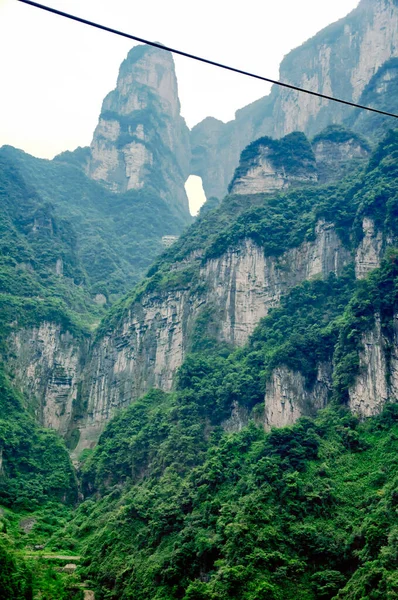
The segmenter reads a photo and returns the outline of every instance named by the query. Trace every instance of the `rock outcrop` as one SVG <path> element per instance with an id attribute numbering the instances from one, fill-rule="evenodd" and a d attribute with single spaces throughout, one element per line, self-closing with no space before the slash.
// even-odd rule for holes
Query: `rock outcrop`
<path id="1" fill-rule="evenodd" d="M 357 8 L 346 17 L 325 29 L 286 56 L 280 65 L 280 80 L 294 85 L 355 102 L 359 100 L 364 103 L 378 104 L 374 91 L 396 80 L 395 65 L 390 63 L 391 59 L 398 56 L 398 6 L 395 0 L 361 0 Z M 192 129 L 191 142 L 194 159 L 192 172 L 202 177 L 204 188 L 207 196 L 223 197 L 243 149 L 251 140 L 264 136 L 280 138 L 294 131 L 302 131 L 311 138 L 330 124 L 347 122 L 350 126 L 370 135 L 376 124 L 360 111 L 311 96 L 273 86 L 271 94 L 238 111 L 234 120 L 226 124 L 207 118 Z M 392 111 L 397 107 L 396 94 L 389 94 L 388 106 L 384 106 L 382 97 L 380 107 Z M 385 130 L 391 126 L 390 121 L 381 118 L 380 128 Z"/>
<path id="2" fill-rule="evenodd" d="M 71 424 L 79 399 L 80 390 L 79 385 L 84 357 L 87 351 L 87 345 L 84 341 L 75 339 L 68 331 L 63 331 L 60 326 L 53 323 L 45 322 L 32 329 L 20 329 L 11 336 L 9 343 L 8 369 L 12 373 L 15 386 L 24 392 L 36 414 L 39 422 L 46 427 L 55 429 L 65 436 Z"/>
<path id="3" fill-rule="evenodd" d="M 90 155 L 86 169 L 89 176 L 105 185 L 115 192 L 124 192 L 131 189 L 139 190 L 149 185 L 176 208 L 182 211 L 188 211 L 188 204 L 184 188 L 184 184 L 190 172 L 189 131 L 180 113 L 180 106 L 173 58 L 169 52 L 146 46 L 137 46 L 132 49 L 120 68 L 116 88 L 107 95 L 103 102 L 98 124 L 94 134 L 90 149 Z"/>
<path id="4" fill-rule="evenodd" d="M 398 315 L 394 315 L 393 339 L 387 339 L 383 331 L 380 316 L 375 314 L 375 323 L 374 328 L 364 334 L 362 340 L 362 350 L 359 355 L 360 363 L 360 370 L 355 382 L 349 391 L 349 407 L 351 411 L 361 417 L 368 417 L 379 413 L 386 402 L 390 400 L 396 401 L 398 397 Z"/>
<path id="5" fill-rule="evenodd" d="M 317 224 L 315 240 L 289 250 L 279 258 L 265 257 L 263 249 L 250 240 L 246 240 L 237 247 L 229 250 L 219 258 L 207 261 L 201 269 L 199 279 L 205 292 L 200 292 L 189 286 L 163 293 L 156 292 L 145 294 L 137 304 L 133 305 L 116 329 L 100 339 L 93 348 L 90 360 L 86 367 L 82 395 L 86 399 L 85 420 L 79 424 L 80 440 L 76 453 L 90 445 L 115 411 L 129 404 L 153 386 L 170 391 L 176 370 L 182 363 L 189 349 L 191 333 L 202 308 L 211 306 L 217 315 L 218 339 L 229 344 L 242 345 L 246 342 L 259 320 L 267 314 L 269 309 L 277 305 L 282 295 L 301 282 L 312 277 L 326 276 L 331 272 L 340 274 L 344 266 L 353 261 L 351 253 L 343 247 L 332 225 L 322 221 Z"/>
<path id="6" fill-rule="evenodd" d="M 211 307 L 216 316 L 218 340 L 236 347 L 245 344 L 259 321 L 293 287 L 308 279 L 342 273 L 343 268 L 355 260 L 357 278 L 363 278 L 379 264 L 386 242 L 367 216 L 362 222 L 364 234 L 355 254 L 342 244 L 334 225 L 319 219 L 313 237 L 279 256 L 265 256 L 264 249 L 248 238 L 231 246 L 220 256 L 205 261 L 199 250 L 183 260 L 197 269 L 199 285 L 186 282 L 163 289 L 148 289 L 124 312 L 112 330 L 98 336 L 91 348 L 54 324 L 46 323 L 32 329 L 16 331 L 11 337 L 8 366 L 16 385 L 34 402 L 40 422 L 67 435 L 74 431 L 72 446 L 75 454 L 95 444 L 106 422 L 119 410 L 153 387 L 172 390 L 175 373 L 189 351 L 195 323 L 203 311 Z M 355 134 L 330 135 L 330 130 L 314 138 L 312 147 L 303 133 L 290 133 L 298 129 L 312 136 L 328 125 L 345 119 L 345 109 L 310 97 L 274 88 L 269 96 L 238 112 L 235 121 L 228 124 L 209 118 L 191 131 L 192 161 L 190 156 L 188 131 L 180 113 L 176 78 L 170 53 L 142 46 L 134 48 L 121 66 L 116 88 L 105 99 L 90 150 L 57 158 L 66 162 L 83 161 L 89 176 L 115 192 L 152 188 L 179 214 L 189 214 L 184 182 L 190 173 L 201 175 L 207 196 L 223 197 L 242 149 L 253 139 L 262 137 L 247 147 L 230 185 L 230 193 L 236 196 L 270 193 L 340 177 L 349 166 L 368 157 L 367 145 Z M 378 74 L 377 91 L 394 81 L 393 66 L 379 73 L 386 61 L 397 54 L 398 6 L 395 0 L 363 0 L 347 18 L 330 27 L 286 57 L 281 66 L 281 78 L 304 87 L 354 100 L 360 98 L 369 82 Z M 326 404 L 331 386 L 331 364 L 320 364 L 315 381 L 310 387 L 301 374 L 282 366 L 275 370 L 266 386 L 264 427 L 291 425 L 300 415 L 311 414 Z M 363 416 L 376 413 L 385 401 L 398 390 L 398 354 L 388 353 L 380 322 L 376 320 L 375 329 L 364 336 L 360 374 L 350 392 L 351 410 Z M 231 417 L 223 424 L 227 430 L 238 430 L 248 420 L 248 412 L 235 404 Z M 59 276 L 63 275 L 63 262 L 54 265 Z M 95 298 L 100 303 L 107 299 L 100 292 Z"/>
<path id="7" fill-rule="evenodd" d="M 312 142 L 312 147 L 315 157 L 319 181 L 320 183 L 324 183 L 337 180 L 345 176 L 357 166 L 365 162 L 369 158 L 370 152 L 369 144 L 363 139 L 353 132 L 339 126 L 330 126 L 314 138 Z"/>
<path id="8" fill-rule="evenodd" d="M 272 193 L 295 186 L 317 183 L 318 178 L 314 155 L 310 145 L 304 135 L 299 133 L 293 133 L 278 141 L 267 137 L 260 138 L 248 146 L 242 153 L 240 162 L 229 188 L 229 194 L 244 194 L 248 195 L 262 193 Z"/>
<path id="9" fill-rule="evenodd" d="M 323 363 L 319 366 L 315 382 L 309 385 L 301 373 L 292 371 L 285 366 L 276 368 L 272 374 L 271 378 L 266 384 L 264 420 L 264 425 L 266 429 L 291 425 L 300 417 L 314 415 L 316 411 L 326 406 L 332 387 L 332 364 Z"/>
<path id="10" fill-rule="evenodd" d="M 363 237 L 357 249 L 355 259 L 355 266 L 356 276 L 359 280 L 365 278 L 371 270 L 379 267 L 382 255 L 382 252 L 385 246 L 382 231 L 376 229 L 375 225 L 372 219 L 365 217 L 362 223 Z"/>
<path id="11" fill-rule="evenodd" d="M 353 261 L 353 254 L 344 247 L 332 224 L 319 220 L 315 230 L 315 238 L 287 251 L 281 257 L 266 257 L 262 248 L 248 238 L 219 257 L 208 260 L 202 266 L 199 273 L 200 289 L 194 284 L 186 284 L 168 291 L 147 291 L 124 315 L 121 321 L 95 342 L 87 356 L 87 344 L 79 342 L 54 324 L 44 323 L 38 328 L 17 331 L 10 339 L 9 369 L 13 374 L 15 384 L 36 403 L 38 417 L 41 422 L 67 436 L 74 430 L 72 447 L 76 456 L 84 449 L 95 444 L 105 424 L 117 410 L 127 406 L 152 387 L 171 390 L 175 373 L 190 349 L 191 335 L 202 311 L 211 307 L 215 314 L 219 341 L 238 346 L 245 344 L 261 318 L 279 303 L 281 297 L 304 280 L 326 276 L 330 273 L 341 274 L 344 267 Z M 331 384 L 331 365 L 319 365 L 316 381 L 309 387 L 302 375 L 280 366 L 266 385 L 264 427 L 281 426 L 293 423 L 299 416 L 310 415 L 326 404 Z M 379 347 L 381 334 L 379 329 L 375 340 L 365 343 L 365 348 L 373 348 L 377 359 L 367 350 L 361 359 L 364 365 L 373 365 L 359 379 L 350 396 L 353 410 L 361 414 L 367 414 L 382 404 L 388 395 L 386 389 L 380 390 L 387 371 L 387 364 Z M 382 248 L 371 220 L 364 219 L 365 236 L 355 255 L 357 276 L 362 277 L 379 264 Z M 236 405 L 224 427 L 231 430 L 238 430 L 248 419 L 248 413 Z M 364 387 L 374 391 L 372 397 L 361 405 Z M 200 253 L 195 253 L 187 261 L 201 260 Z"/>

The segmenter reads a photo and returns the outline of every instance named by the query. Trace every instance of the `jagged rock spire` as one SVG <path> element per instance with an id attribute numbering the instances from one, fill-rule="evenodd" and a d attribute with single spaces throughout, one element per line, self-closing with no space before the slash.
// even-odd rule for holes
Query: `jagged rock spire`
<path id="1" fill-rule="evenodd" d="M 148 185 L 155 189 L 165 198 L 183 210 L 189 210 L 184 189 L 184 182 L 189 173 L 189 132 L 184 120 L 180 114 L 180 105 L 173 56 L 168 52 L 148 46 L 135 46 L 121 65 L 116 87 L 104 99 L 101 112 L 91 145 L 88 172 L 90 177 L 104 184 L 115 192 L 123 192 L 133 189 L 140 189 Z"/>

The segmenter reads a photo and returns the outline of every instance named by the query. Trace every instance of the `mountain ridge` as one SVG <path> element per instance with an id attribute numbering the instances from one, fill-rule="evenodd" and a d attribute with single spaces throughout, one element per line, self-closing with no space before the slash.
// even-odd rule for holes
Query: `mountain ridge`
<path id="1" fill-rule="evenodd" d="M 180 117 L 174 69 L 170 56 L 142 47 L 134 49 L 122 66 L 116 88 L 105 101 L 92 146 L 45 162 L 8 147 L 0 150 L 0 523 L 0 596 L 13 600 L 81 600 L 87 590 L 99 600 L 265 600 L 383 600 L 398 597 L 397 565 L 398 279 L 398 130 L 385 131 L 385 122 L 353 117 L 353 130 L 335 123 L 324 129 L 322 106 L 308 126 L 321 129 L 309 138 L 301 131 L 244 140 L 265 123 L 276 128 L 274 96 L 256 104 L 236 137 L 235 126 L 207 119 L 206 145 L 229 150 L 208 166 L 207 178 L 218 185 L 242 146 L 229 177 L 230 191 L 220 202 L 213 196 L 189 228 L 183 186 L 190 158 L 187 131 Z M 324 49 L 306 74 L 317 73 L 319 84 L 334 80 L 349 38 L 354 46 L 392 38 L 397 2 L 363 0 L 355 31 L 339 23 L 334 56 Z M 395 100 L 397 58 L 385 60 L 374 75 L 358 69 L 358 53 L 341 84 L 362 72 L 363 96 L 387 106 Z M 193 164 L 204 166 L 208 151 L 197 135 Z M 286 97 L 290 125 L 297 123 L 297 106 Z M 178 238 L 160 255 L 162 233 Z M 83 172 L 94 156 L 91 179 Z M 60 565 L 61 557 L 74 557 L 74 564 Z"/>

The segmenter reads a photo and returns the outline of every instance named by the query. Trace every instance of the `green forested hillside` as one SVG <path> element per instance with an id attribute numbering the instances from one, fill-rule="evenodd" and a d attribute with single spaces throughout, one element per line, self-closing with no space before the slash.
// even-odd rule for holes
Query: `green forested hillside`
<path id="1" fill-rule="evenodd" d="M 1 230 L 0 253 L 0 300 L 1 306 L 0 329 L 0 340 L 4 340 L 10 329 L 11 324 L 17 322 L 19 326 L 35 324 L 45 319 L 64 324 L 73 331 L 84 331 L 84 323 L 88 326 L 94 319 L 98 320 L 103 312 L 93 301 L 88 278 L 78 254 L 78 242 L 76 233 L 68 220 L 57 216 L 52 204 L 44 201 L 35 191 L 26 184 L 18 169 L 0 156 L 0 226 Z"/>
<path id="2" fill-rule="evenodd" d="M 76 342 L 86 342 L 106 310 L 103 302 L 111 303 L 136 282 L 161 249 L 161 235 L 180 233 L 188 219 L 170 209 L 153 189 L 119 195 L 110 193 L 89 179 L 76 167 L 62 162 L 39 160 L 7 146 L 0 150 L 0 487 L 0 598 L 10 600 L 81 600 L 84 592 L 74 585 L 73 578 L 60 574 L 59 568 L 25 555 L 36 543 L 45 544 L 53 532 L 65 523 L 78 499 L 78 482 L 63 440 L 54 432 L 40 428 L 33 416 L 38 412 L 35 399 L 23 396 L 14 390 L 12 375 L 7 368 L 8 347 L 7 338 L 16 329 L 36 326 L 44 321 L 59 324 L 62 330 L 72 333 Z M 35 522 L 32 534 L 26 535 L 18 524 L 27 518 Z M 96 302 L 98 293 L 102 302 Z"/>
<path id="3" fill-rule="evenodd" d="M 128 424 L 127 415 L 114 424 L 99 446 L 100 469 L 113 466 L 112 449 L 136 452 L 147 442 L 155 446 L 159 455 L 153 459 L 152 468 L 143 468 L 122 486 L 116 485 L 81 506 L 67 533 L 82 541 L 86 557 L 84 573 L 97 583 L 99 598 L 140 599 L 290 599 L 393 599 L 398 592 L 397 569 L 397 520 L 396 507 L 397 485 L 397 406 L 390 406 L 382 416 L 362 424 L 343 410 L 329 409 L 313 420 L 303 418 L 295 427 L 266 433 L 254 424 L 235 434 L 227 434 L 215 429 L 207 441 L 201 440 L 208 450 L 197 453 L 198 445 L 189 446 L 194 426 L 199 427 L 199 420 L 191 416 L 191 428 L 172 434 L 158 441 L 155 429 L 160 425 L 159 418 L 144 427 L 145 436 L 135 422 Z M 191 403 L 184 411 L 196 412 Z M 138 414 L 130 411 L 131 420 Z M 153 416 L 159 415 L 159 405 Z"/>
<path id="4" fill-rule="evenodd" d="M 85 554 L 83 574 L 95 582 L 99 598 L 185 600 L 336 599 L 358 600 L 394 598 L 398 595 L 397 560 L 398 408 L 391 403 L 382 415 L 361 423 L 345 409 L 347 388 L 359 368 L 360 334 L 373 326 L 375 313 L 381 315 L 385 336 L 389 335 L 398 306 L 398 261 L 396 253 L 390 252 L 382 267 L 367 280 L 355 285 L 349 272 L 340 279 L 307 282 L 292 291 L 286 299 L 260 323 L 246 348 L 231 352 L 203 338 L 180 370 L 176 392 L 169 395 L 156 390 L 112 419 L 95 450 L 82 467 L 81 475 L 86 501 L 79 507 L 71 524 L 54 544 L 78 544 Z M 336 370 L 330 407 L 313 419 L 303 418 L 295 426 L 265 433 L 262 426 L 264 385 L 271 370 L 282 363 L 303 372 L 310 387 L 316 363 L 333 359 Z M 235 401 L 251 410 L 252 419 L 239 433 L 226 433 L 221 426 Z"/>
<path id="5" fill-rule="evenodd" d="M 4 417 L 1 427 L 0 503 L 7 509 L 2 517 L 0 594 L 13 599 L 40 597 L 39 590 L 46 590 L 45 600 L 79 598 L 80 589 L 68 590 L 68 582 L 46 567 L 35 569 L 28 549 L 38 542 L 49 551 L 82 553 L 81 577 L 89 582 L 99 599 L 144 600 L 300 600 L 378 600 L 398 597 L 397 562 L 398 551 L 397 474 L 398 410 L 393 397 L 380 416 L 361 422 L 347 411 L 348 390 L 359 370 L 363 333 L 372 329 L 378 314 L 388 349 L 394 342 L 394 317 L 398 309 L 398 252 L 390 247 L 380 268 L 363 281 L 355 281 L 353 264 L 340 275 L 308 281 L 292 289 L 257 327 L 245 348 L 234 349 L 216 342 L 217 314 L 207 305 L 198 316 L 188 356 L 179 371 L 175 392 L 153 391 L 116 416 L 107 426 L 96 448 L 83 454 L 76 480 L 62 441 L 37 426 L 26 410 L 26 400 L 15 394 L 5 375 L 0 392 Z M 177 289 L 194 281 L 201 263 L 250 237 L 271 257 L 312 238 L 318 219 L 333 222 L 346 248 L 355 249 L 362 239 L 362 218 L 368 215 L 392 246 L 397 234 L 398 189 L 397 180 L 398 132 L 390 132 L 373 154 L 368 166 L 333 186 L 296 190 L 276 196 L 227 197 L 219 207 L 204 213 L 178 242 L 158 259 L 143 282 L 108 313 L 97 335 L 112 328 L 129 306 L 147 290 Z M 22 323 L 47 315 L 83 336 L 101 312 L 92 301 L 94 284 L 66 219 L 27 186 L 16 167 L 4 166 L 11 188 L 4 188 L 3 297 L 9 312 L 3 312 L 3 340 L 15 314 Z M 329 407 L 317 415 L 301 419 L 294 427 L 264 432 L 264 392 L 273 369 L 283 365 L 301 373 L 311 391 L 319 362 L 334 365 Z M 228 433 L 225 424 L 235 406 L 244 412 L 241 431 Z M 28 514 L 35 514 L 36 521 L 30 534 L 22 534 L 15 524 Z M 64 276 L 57 275 L 56 262 L 61 256 Z M 197 258 L 187 261 L 195 250 Z M 12 190 L 14 201 L 7 205 Z"/>
<path id="6" fill-rule="evenodd" d="M 53 532 L 64 525 L 78 499 L 78 482 L 65 445 L 56 433 L 39 427 L 35 419 L 26 409 L 25 400 L 13 390 L 12 384 L 0 367 L 0 598 L 6 600 L 33 600 L 39 598 L 50 600 L 82 600 L 82 593 L 70 586 L 70 578 L 63 576 L 53 567 L 35 558 L 26 558 L 26 550 L 32 550 L 35 543 L 43 544 Z M 28 527 L 24 532 L 24 521 Z M 33 533 L 28 533 L 33 525 Z"/>
<path id="7" fill-rule="evenodd" d="M 156 390 L 112 419 L 93 454 L 87 456 L 80 473 L 86 501 L 79 507 L 71 524 L 52 544 L 77 544 L 85 555 L 83 574 L 95 583 L 99 598 L 186 600 L 341 598 L 365 600 L 397 597 L 397 558 L 397 408 L 392 403 L 381 416 L 361 423 L 346 410 L 347 391 L 358 372 L 362 334 L 374 326 L 375 314 L 380 315 L 384 337 L 393 343 L 394 315 L 398 308 L 398 263 L 396 251 L 390 249 L 382 266 L 363 281 L 356 281 L 349 266 L 341 277 L 309 281 L 293 289 L 258 326 L 246 347 L 236 350 L 219 345 L 212 336 L 217 326 L 210 307 L 203 312 L 193 336 L 191 353 L 179 371 L 176 391 L 169 395 Z M 294 191 L 277 198 L 254 198 L 256 206 L 247 206 L 245 198 L 228 197 L 220 208 L 205 214 L 151 270 L 147 286 L 179 285 L 178 280 L 167 275 L 168 265 L 185 259 L 196 247 L 217 254 L 244 237 L 252 237 L 273 256 L 313 234 L 313 225 L 322 216 L 335 222 L 344 243 L 353 248 L 360 242 L 362 218 L 369 215 L 379 229 L 395 238 L 397 202 L 396 172 L 397 136 L 391 132 L 375 152 L 367 169 L 337 185 L 316 190 Z M 302 419 L 293 427 L 265 433 L 263 429 L 264 390 L 273 368 L 284 365 L 303 374 L 311 390 L 318 364 L 322 362 L 334 363 L 334 375 L 329 408 L 314 418 Z M 239 433 L 227 433 L 222 426 L 236 404 L 252 416 Z"/>
<path id="8" fill-rule="evenodd" d="M 36 207 L 44 206 L 51 207 L 55 219 L 64 223 L 75 242 L 75 252 L 80 268 L 84 272 L 91 296 L 103 293 L 110 301 L 122 295 L 137 282 L 162 249 L 161 238 L 164 234 L 178 235 L 189 222 L 189 215 L 184 216 L 170 207 L 155 188 L 148 187 L 138 192 L 133 190 L 122 194 L 114 194 L 90 179 L 79 168 L 60 160 L 49 161 L 36 158 L 10 147 L 5 146 L 0 151 L 0 157 L 6 169 L 13 170 L 22 181 L 28 194 L 37 198 Z"/>
<path id="9" fill-rule="evenodd" d="M 263 249 L 266 256 L 279 257 L 286 251 L 314 238 L 316 225 L 322 220 L 334 224 L 344 246 L 354 251 L 363 237 L 362 222 L 364 217 L 370 216 L 378 228 L 395 239 L 398 234 L 398 186 L 397 182 L 398 130 L 391 130 L 377 147 L 365 167 L 359 167 L 339 182 L 331 185 L 316 185 L 303 189 L 297 189 L 273 195 L 229 195 L 213 210 L 204 212 L 186 232 L 166 251 L 155 261 L 140 284 L 122 299 L 108 312 L 101 325 L 98 333 L 112 329 L 134 303 L 139 302 L 145 291 L 183 289 L 188 285 L 202 289 L 199 274 L 200 268 L 210 259 L 219 257 L 230 248 L 234 248 L 245 239 L 251 239 Z M 298 143 L 303 144 L 300 136 Z"/>

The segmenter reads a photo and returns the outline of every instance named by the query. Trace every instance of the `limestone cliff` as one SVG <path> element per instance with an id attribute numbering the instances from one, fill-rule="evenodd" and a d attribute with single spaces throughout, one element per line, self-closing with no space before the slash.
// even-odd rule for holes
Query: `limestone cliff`
<path id="1" fill-rule="evenodd" d="M 393 339 L 388 339 L 382 329 L 380 315 L 375 314 L 374 328 L 362 335 L 362 350 L 359 357 L 360 361 L 359 372 L 354 384 L 349 391 L 349 407 L 352 412 L 362 417 L 368 417 L 379 413 L 386 402 L 390 400 L 395 402 L 398 397 L 398 316 L 394 314 Z"/>
<path id="2" fill-rule="evenodd" d="M 386 246 L 386 241 L 383 237 L 382 231 L 376 229 L 375 225 L 372 219 L 365 217 L 362 223 L 363 237 L 359 245 L 356 253 L 355 262 L 356 277 L 359 279 L 363 279 L 374 269 L 380 266 L 381 257 Z"/>
<path id="3" fill-rule="evenodd" d="M 216 208 L 199 217 L 194 226 L 166 251 L 141 285 L 114 311 L 98 333 L 89 351 L 70 335 L 51 323 L 30 329 L 23 329 L 11 335 L 9 365 L 18 387 L 35 402 L 40 421 L 68 436 L 76 454 L 95 443 L 105 424 L 117 410 L 128 405 L 152 387 L 171 391 L 176 371 L 192 348 L 195 329 L 206 311 L 212 311 L 214 318 L 213 338 L 232 347 L 245 345 L 261 318 L 296 286 L 307 280 L 342 274 L 345 267 L 354 263 L 357 279 L 363 278 L 379 264 L 386 247 L 393 242 L 391 231 L 380 226 L 382 207 L 378 205 L 374 221 L 363 199 L 374 201 L 374 188 L 379 180 L 380 195 L 385 203 L 394 190 L 393 179 L 383 179 L 390 172 L 395 148 L 392 134 L 373 156 L 366 171 L 361 171 L 352 188 L 347 189 L 346 185 L 320 188 L 316 183 L 317 167 L 312 147 L 301 132 L 278 140 L 263 139 L 247 148 L 232 184 L 232 193 Z M 300 415 L 311 414 L 326 403 L 331 383 L 327 364 L 319 364 L 316 380 L 309 385 L 298 371 L 282 367 L 277 369 L 266 384 L 265 426 L 289 424 Z M 345 157 L 350 161 L 356 150 L 367 153 L 354 137 L 343 140 L 329 139 L 326 134 L 312 144 L 328 141 L 335 167 Z M 244 410 L 236 406 L 227 428 L 237 427 L 244 421 Z M 265 164 L 273 167 L 272 186 L 264 169 Z M 280 187 L 300 185 L 300 189 L 280 193 Z"/>
<path id="4" fill-rule="evenodd" d="M 308 416 L 313 415 L 327 404 L 332 387 L 332 364 L 325 363 L 319 365 L 315 382 L 310 386 L 301 373 L 292 371 L 285 366 L 275 369 L 270 380 L 266 384 L 264 425 L 266 429 L 291 425 L 299 418 L 304 415 Z"/>
<path id="5" fill-rule="evenodd" d="M 238 346 L 244 345 L 260 320 L 295 286 L 306 280 L 326 276 L 332 272 L 338 275 L 353 259 L 352 252 L 343 246 L 333 224 L 319 221 L 315 230 L 315 238 L 287 251 L 279 257 L 265 257 L 263 249 L 248 238 L 219 257 L 205 261 L 200 268 L 199 277 L 200 285 L 189 283 L 162 292 L 149 290 L 140 297 L 118 323 L 96 341 L 88 354 L 88 342 L 77 339 L 57 325 L 46 322 L 32 329 L 21 329 L 13 333 L 9 340 L 8 367 L 16 385 L 32 403 L 39 421 L 70 439 L 75 455 L 96 442 L 105 424 L 117 410 L 128 405 L 152 387 L 171 390 L 176 371 L 188 354 L 195 324 L 204 310 L 211 308 L 216 316 L 216 332 L 219 341 Z M 301 374 L 284 367 L 277 368 L 266 385 L 264 426 L 268 427 L 289 425 L 302 415 L 310 415 L 326 404 L 332 384 L 331 364 L 320 364 L 315 382 L 309 385 Z M 376 412 L 388 396 L 386 380 L 388 369 L 380 327 L 365 337 L 361 373 L 350 395 L 353 411 L 365 415 Z M 363 221 L 364 236 L 354 255 L 357 277 L 362 277 L 379 265 L 384 244 L 372 221 L 367 217 Z M 247 410 L 236 405 L 225 427 L 232 430 L 240 427 L 249 417 Z M 201 253 L 195 253 L 187 259 L 190 263 L 203 260 Z M 186 261 L 174 269 L 184 269 Z"/>
<path id="6" fill-rule="evenodd" d="M 365 140 L 357 135 L 352 131 L 346 129 L 339 126 L 330 126 L 318 134 L 312 141 L 312 148 L 314 153 L 317 169 L 319 182 L 323 183 L 335 180 L 343 177 L 369 158 L 370 152 L 370 146 Z"/>
<path id="7" fill-rule="evenodd" d="M 60 326 L 50 322 L 44 322 L 39 326 L 29 329 L 21 329 L 13 333 L 9 341 L 8 368 L 13 377 L 14 385 L 24 393 L 34 411 L 39 422 L 46 427 L 55 429 L 65 436 L 70 428 L 79 400 L 80 389 L 79 384 L 84 358 L 87 351 L 87 342 L 75 338 L 67 331 L 63 331 Z"/>
<path id="8" fill-rule="evenodd" d="M 349 100 L 367 102 L 392 111 L 396 108 L 396 94 L 389 94 L 388 100 L 377 97 L 382 88 L 396 82 L 395 66 L 382 67 L 398 54 L 398 6 L 395 0 L 361 0 L 357 8 L 346 17 L 325 29 L 286 56 L 280 65 L 280 79 L 295 85 Z M 243 148 L 252 140 L 263 136 L 282 137 L 293 131 L 302 131 L 312 137 L 330 124 L 347 122 L 352 127 L 356 127 L 368 135 L 376 132 L 374 119 L 343 106 L 289 90 L 274 87 L 269 95 L 238 111 L 234 120 L 226 124 L 206 119 L 192 130 L 193 172 L 202 177 L 206 195 L 223 196 Z M 382 116 L 377 122 L 378 128 L 385 131 L 392 124 Z"/>
<path id="9" fill-rule="evenodd" d="M 190 164 L 188 132 L 181 117 L 173 61 L 169 53 L 144 47 L 133 48 L 121 67 L 116 88 L 105 99 L 86 165 L 89 176 L 115 192 L 144 189 L 148 185 L 180 213 L 189 213 L 183 184 L 190 171 L 202 176 L 207 195 L 223 196 L 243 146 L 261 134 L 260 138 L 246 148 L 231 183 L 229 196 L 208 220 L 209 228 L 200 230 L 200 217 L 185 248 L 176 243 L 165 254 L 176 259 L 167 264 L 166 285 L 157 287 L 165 272 L 156 272 L 124 303 L 111 327 L 100 331 L 90 347 L 50 322 L 11 334 L 8 366 L 17 387 L 33 400 L 39 421 L 69 437 L 75 455 L 95 443 L 108 419 L 152 387 L 172 390 L 176 371 L 191 349 L 193 331 L 205 309 L 214 311 L 216 340 L 232 347 L 245 344 L 261 318 L 267 315 L 294 286 L 311 279 L 340 273 L 354 261 L 358 280 L 377 267 L 390 238 L 366 212 L 356 212 L 361 200 L 357 198 L 349 208 L 339 203 L 335 220 L 336 198 L 316 204 L 325 189 L 313 185 L 337 179 L 369 156 L 369 146 L 359 136 L 341 129 L 326 129 L 309 143 L 303 132 L 290 133 L 296 127 L 314 135 L 328 123 L 343 119 L 340 107 L 326 111 L 324 104 L 274 89 L 270 96 L 240 111 L 234 122 L 225 125 L 211 118 L 192 130 L 193 158 Z M 280 69 L 286 80 L 354 99 L 366 91 L 368 82 L 377 76 L 377 91 L 393 82 L 392 66 L 380 73 L 386 60 L 396 53 L 397 5 L 391 0 L 362 1 L 356 11 L 288 56 Z M 332 364 L 322 362 L 311 385 L 300 372 L 282 365 L 276 368 L 265 385 L 264 427 L 287 425 L 325 405 L 332 385 Z M 351 409 L 361 415 L 373 414 L 396 388 L 391 361 L 395 360 L 394 351 L 387 356 L 382 330 L 376 321 L 375 329 L 364 336 L 360 372 L 349 393 Z M 239 429 L 249 417 L 249 410 L 236 404 L 224 425 L 229 430 Z M 267 235 L 273 236 L 267 218 L 279 233 L 273 247 L 265 249 Z M 312 185 L 308 198 L 302 189 L 284 195 L 285 189 Z M 342 74 L 342 58 L 347 55 L 348 66 Z M 218 252 L 208 252 L 215 239 Z M 372 67 L 369 62 L 369 48 L 374 53 Z M 289 204 L 288 219 L 282 209 Z M 362 236 L 354 236 L 362 226 Z M 270 133 L 281 139 L 270 139 Z M 264 210 L 270 200 L 270 211 Z"/>
<path id="10" fill-rule="evenodd" d="M 290 250 L 278 258 L 264 256 L 264 250 L 248 239 L 238 246 L 229 250 L 219 258 L 208 260 L 201 268 L 199 278 L 201 287 L 187 285 L 169 292 L 149 292 L 133 305 L 118 326 L 103 337 L 94 345 L 90 360 L 86 366 L 82 395 L 86 402 L 86 418 L 79 424 L 80 438 L 76 453 L 90 445 L 98 436 L 105 423 L 117 409 L 127 405 L 153 386 L 170 391 L 176 370 L 182 363 L 189 349 L 191 332 L 202 309 L 211 306 L 217 315 L 218 339 L 229 344 L 242 345 L 246 342 L 259 320 L 267 314 L 269 309 L 276 306 L 281 296 L 302 281 L 334 272 L 340 274 L 344 266 L 352 261 L 351 253 L 343 247 L 332 225 L 321 221 L 317 224 L 315 239 Z"/>
<path id="11" fill-rule="evenodd" d="M 137 46 L 132 49 L 120 68 L 116 88 L 107 95 L 103 102 L 98 124 L 93 136 L 87 168 L 88 175 L 116 192 L 122 192 L 132 189 L 139 190 L 149 185 L 178 210 L 187 211 L 188 207 L 184 184 L 190 172 L 189 132 L 184 120 L 181 116 L 174 62 L 171 54 L 162 50 L 145 46 Z"/>
<path id="12" fill-rule="evenodd" d="M 246 194 L 271 193 L 294 186 L 316 183 L 318 178 L 314 154 L 305 136 L 299 133 L 293 133 L 279 140 L 273 140 L 267 137 L 260 138 L 248 146 L 242 154 L 239 166 L 236 170 L 232 181 L 229 187 L 229 194 Z"/>

